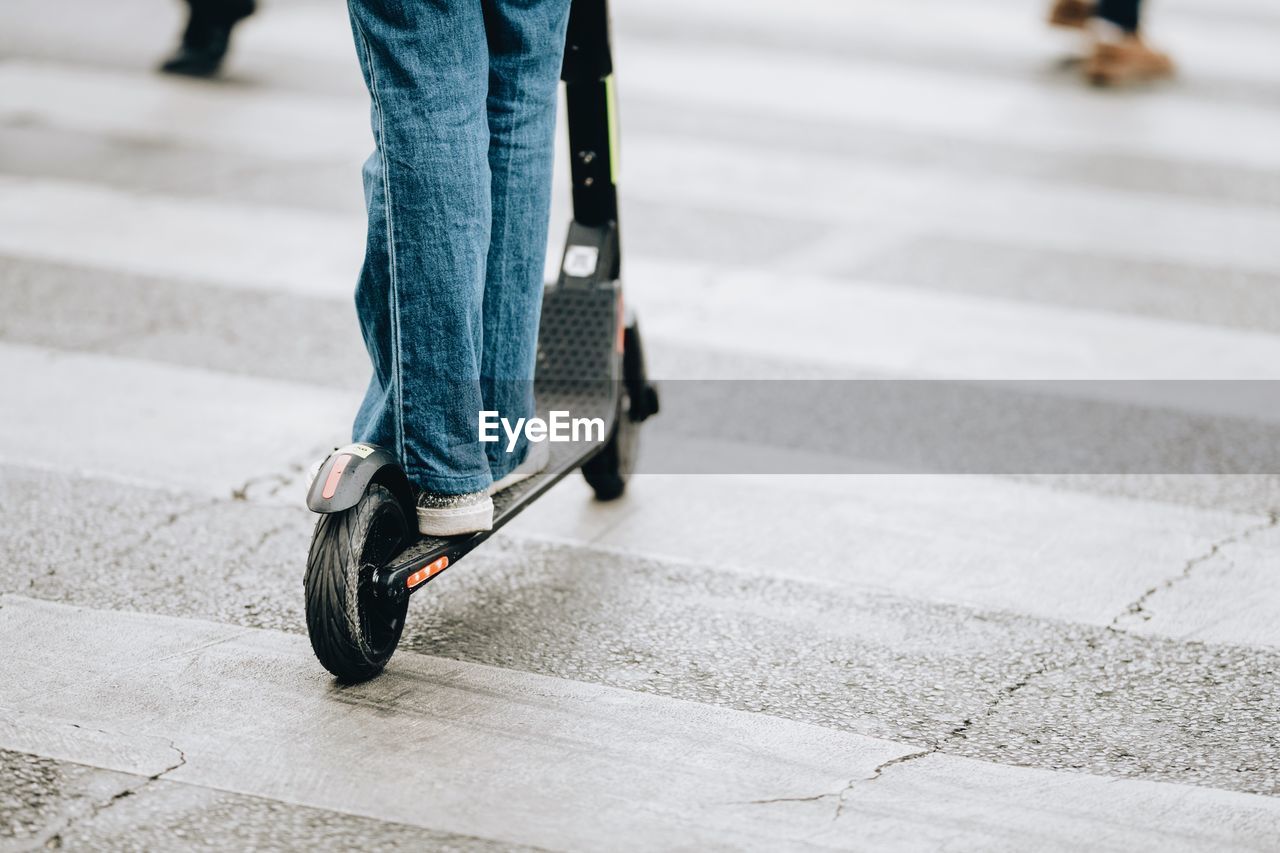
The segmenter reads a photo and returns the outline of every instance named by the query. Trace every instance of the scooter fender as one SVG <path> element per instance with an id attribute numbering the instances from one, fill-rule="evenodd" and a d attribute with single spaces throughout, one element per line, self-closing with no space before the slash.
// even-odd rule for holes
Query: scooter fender
<path id="1" fill-rule="evenodd" d="M 389 450 L 372 444 L 354 443 L 335 450 L 327 457 L 309 488 L 307 496 L 307 507 L 314 512 L 326 514 L 349 509 L 359 501 L 371 483 L 376 480 L 389 488 L 408 512 L 414 505 L 412 488 L 397 459 Z"/>

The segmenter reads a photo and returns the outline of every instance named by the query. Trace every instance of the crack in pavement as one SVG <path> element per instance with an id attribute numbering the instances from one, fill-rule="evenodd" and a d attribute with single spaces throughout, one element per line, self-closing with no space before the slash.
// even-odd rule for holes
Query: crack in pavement
<path id="1" fill-rule="evenodd" d="M 278 497 L 285 489 L 290 488 L 305 478 L 305 483 L 299 487 L 304 493 L 310 482 L 309 472 L 312 476 L 319 470 L 320 464 L 336 449 L 327 443 L 315 446 L 295 460 L 287 463 L 282 470 L 276 470 L 249 478 L 238 487 L 232 487 L 230 495 L 232 501 L 250 502 L 254 500 L 254 494 L 261 489 L 265 489 L 264 497 L 268 499 Z"/>
<path id="2" fill-rule="evenodd" d="M 838 795 L 838 793 L 827 793 L 805 797 L 784 797 L 747 801 L 741 804 L 751 805 L 774 804 L 778 803 L 799 802 L 814 802 L 833 797 Z"/>
<path id="3" fill-rule="evenodd" d="M 977 723 L 994 715 L 1004 703 L 1037 678 L 1052 669 L 1049 650 L 1037 654 L 1037 665 L 1014 682 L 1006 686 L 985 709 L 981 716 L 964 719 L 961 724 L 938 740 L 932 747 L 890 759 L 877 766 L 869 777 L 852 780 L 836 795 L 828 794 L 809 799 L 821 799 L 835 795 L 837 801 L 832 824 L 843 814 L 848 797 L 860 782 L 875 782 L 891 767 L 909 763 L 944 751 L 948 745 L 966 737 L 969 730 Z M 1207 551 L 1188 560 L 1178 574 L 1148 590 L 1107 625 L 1109 630 L 1119 632 L 1124 630 L 1117 625 L 1124 617 L 1146 613 L 1146 605 L 1152 596 L 1189 578 L 1196 568 L 1218 555 L 1225 549 L 1261 532 L 1280 527 L 1280 512 L 1271 511 L 1265 522 L 1252 525 L 1213 543 Z"/>
<path id="4" fill-rule="evenodd" d="M 877 765 L 868 776 L 854 778 L 847 781 L 839 791 L 826 793 L 807 797 L 790 797 L 756 800 L 745 803 L 751 805 L 796 802 L 816 802 L 828 799 L 835 799 L 835 808 L 827 825 L 808 835 L 806 840 L 810 840 L 831 830 L 832 826 L 842 817 L 850 794 L 857 786 L 874 782 L 888 769 L 894 766 L 911 762 L 931 755 L 939 751 L 941 744 L 933 747 L 896 756 Z"/>
<path id="5" fill-rule="evenodd" d="M 289 476 L 287 472 L 272 472 L 249 478 L 240 486 L 232 488 L 230 496 L 232 501 L 250 501 L 249 491 L 258 486 L 274 481 L 276 489 L 280 489 L 288 480 Z"/>
<path id="6" fill-rule="evenodd" d="M 185 753 L 172 739 L 168 739 L 168 745 L 177 755 L 177 761 L 170 765 L 118 791 L 104 801 L 91 803 L 87 812 L 71 816 L 52 834 L 45 839 L 39 846 L 48 849 L 59 849 L 63 846 L 64 836 L 76 825 L 87 820 L 91 820 L 120 801 L 137 794 L 153 783 L 160 780 L 168 774 L 186 765 L 187 757 Z M 106 734 L 112 733 L 96 729 Z"/>
<path id="7" fill-rule="evenodd" d="M 1107 627 L 1109 631 L 1120 632 L 1125 631 L 1124 623 L 1135 620 L 1148 621 L 1153 617 L 1147 605 L 1153 597 L 1174 587 L 1178 584 L 1190 579 L 1196 569 L 1221 554 L 1223 550 L 1246 540 L 1254 535 L 1280 526 L 1280 512 L 1271 511 L 1265 521 L 1245 528 L 1231 535 L 1212 543 L 1208 550 L 1187 560 L 1179 573 L 1148 589 L 1111 620 Z"/>
<path id="8" fill-rule="evenodd" d="M 790 797 L 748 801 L 751 805 L 793 802 L 815 802 L 834 797 L 836 801 L 834 811 L 828 825 L 808 837 L 812 838 L 825 832 L 843 816 L 850 796 L 860 784 L 870 784 L 880 779 L 885 772 L 894 767 L 914 762 L 945 751 L 947 746 L 959 739 L 965 738 L 968 730 L 977 723 L 994 715 L 1002 704 L 1050 668 L 1049 653 L 1047 649 L 1039 654 L 1036 666 L 1013 682 L 1003 687 L 1000 693 L 989 703 L 980 716 L 965 719 L 930 747 L 894 757 L 877 765 L 868 776 L 851 779 L 839 791 L 806 797 Z"/>
<path id="9" fill-rule="evenodd" d="M 874 768 L 870 776 L 864 778 L 852 780 L 839 794 L 835 813 L 832 819 L 833 823 L 839 819 L 843 813 L 848 794 L 852 791 L 858 782 L 871 783 L 877 781 L 885 771 L 892 767 L 915 761 L 937 753 L 941 750 L 945 740 L 934 747 L 898 756 L 883 762 Z"/>

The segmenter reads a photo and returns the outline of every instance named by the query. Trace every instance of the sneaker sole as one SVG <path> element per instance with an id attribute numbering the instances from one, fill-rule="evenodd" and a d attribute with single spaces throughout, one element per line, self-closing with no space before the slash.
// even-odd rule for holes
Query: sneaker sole
<path id="1" fill-rule="evenodd" d="M 455 536 L 487 531 L 492 529 L 493 524 L 494 506 L 491 498 L 486 497 L 482 502 L 466 507 L 439 509 L 417 508 L 418 531 L 425 536 Z"/>

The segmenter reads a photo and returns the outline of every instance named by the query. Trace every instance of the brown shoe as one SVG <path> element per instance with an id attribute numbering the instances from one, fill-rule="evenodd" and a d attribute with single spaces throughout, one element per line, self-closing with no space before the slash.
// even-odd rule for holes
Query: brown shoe
<path id="1" fill-rule="evenodd" d="M 1137 35 L 1126 35 L 1119 41 L 1098 41 L 1083 68 L 1086 79 L 1095 85 L 1109 86 L 1151 81 L 1171 77 L 1174 72 L 1174 65 L 1169 56 L 1148 46 Z"/>
<path id="2" fill-rule="evenodd" d="M 1050 25 L 1060 27 L 1074 29 L 1082 29 L 1086 27 L 1094 12 L 1094 4 L 1085 0 L 1056 0 L 1050 11 L 1049 20 Z"/>

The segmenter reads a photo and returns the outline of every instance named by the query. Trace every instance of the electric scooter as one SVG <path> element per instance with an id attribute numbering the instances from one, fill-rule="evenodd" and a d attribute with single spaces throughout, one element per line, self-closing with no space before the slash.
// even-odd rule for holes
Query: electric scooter
<path id="1" fill-rule="evenodd" d="M 358 443 L 335 449 L 324 461 L 308 490 L 307 507 L 320 514 L 312 539 L 304 581 L 306 619 L 312 647 L 321 664 L 342 682 L 360 682 L 380 674 L 395 650 L 403 631 L 410 597 L 459 561 L 564 477 L 579 468 L 600 501 L 620 498 L 635 464 L 639 424 L 659 410 L 657 389 L 647 380 L 638 324 L 623 308 L 616 180 L 616 121 L 607 0 L 573 0 L 562 72 L 570 144 L 573 214 L 558 279 L 544 289 L 534 390 L 539 412 L 570 411 L 575 418 L 604 424 L 591 436 L 550 444 L 551 460 L 544 472 L 494 495 L 495 512 L 492 530 L 461 537 L 424 537 L 417 532 L 415 492 L 394 454 L 382 447 Z"/>

